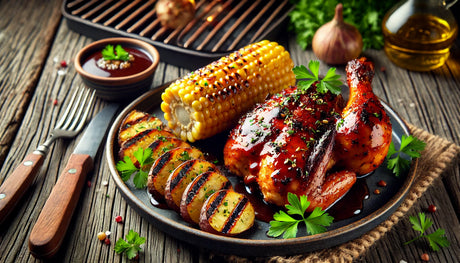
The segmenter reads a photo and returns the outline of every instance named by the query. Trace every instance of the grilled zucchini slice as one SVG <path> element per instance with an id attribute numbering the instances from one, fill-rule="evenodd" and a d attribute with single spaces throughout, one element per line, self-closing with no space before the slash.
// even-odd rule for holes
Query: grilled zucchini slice
<path id="1" fill-rule="evenodd" d="M 144 112 L 136 110 L 132 110 L 124 119 L 119 129 L 118 138 L 118 144 L 121 146 L 130 139 L 134 137 L 138 134 L 146 130 L 155 129 L 159 130 L 168 129 L 162 122 L 159 118 Z"/>
<path id="2" fill-rule="evenodd" d="M 165 198 L 166 202 L 170 208 L 180 213 L 179 209 L 182 197 L 186 187 L 199 175 L 205 172 L 210 171 L 216 171 L 216 166 L 212 163 L 208 161 L 200 159 L 192 159 L 184 162 L 175 169 L 170 175 L 167 181 L 165 189 Z"/>
<path id="3" fill-rule="evenodd" d="M 131 138 L 123 144 L 119 151 L 119 157 L 122 161 L 126 155 L 135 163 L 137 162 L 136 158 L 134 157 L 134 153 L 140 148 L 144 149 L 148 147 L 151 143 L 161 138 L 172 137 L 176 137 L 172 133 L 166 130 L 149 129 L 139 133 L 135 136 Z"/>
<path id="4" fill-rule="evenodd" d="M 214 193 L 220 190 L 227 189 L 232 189 L 231 183 L 226 176 L 221 173 L 217 171 L 209 171 L 204 173 L 203 173 L 194 179 L 186 188 L 181 199 L 180 209 L 180 213 L 183 219 L 188 222 L 194 224 L 199 224 L 200 214 L 201 209 L 204 203 L 209 196 Z"/>
<path id="5" fill-rule="evenodd" d="M 243 195 L 232 190 L 221 190 L 211 195 L 206 201 L 202 208 L 200 215 L 200 221 L 199 225 L 202 230 L 208 232 L 223 235 L 233 236 L 234 235 L 240 234 L 248 230 L 254 225 L 255 217 L 255 212 L 253 207 L 246 196 Z"/>
<path id="6" fill-rule="evenodd" d="M 175 169 L 177 167 L 184 162 L 193 159 L 204 159 L 203 153 L 199 150 L 195 148 L 175 148 L 161 155 L 153 164 L 149 172 L 147 186 L 149 191 L 157 201 L 163 201 L 164 199 L 166 184 L 170 175 Z"/>

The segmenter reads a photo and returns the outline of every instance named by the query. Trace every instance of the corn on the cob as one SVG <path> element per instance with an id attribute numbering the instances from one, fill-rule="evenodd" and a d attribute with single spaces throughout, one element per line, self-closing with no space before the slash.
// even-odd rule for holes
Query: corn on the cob
<path id="1" fill-rule="evenodd" d="M 191 142 L 210 137 L 228 128 L 245 112 L 259 102 L 263 101 L 268 94 L 274 94 L 279 92 L 283 89 L 295 84 L 295 77 L 292 71 L 293 63 L 288 51 L 276 43 L 265 40 L 245 47 L 202 68 L 190 73 L 181 79 L 174 82 L 163 92 L 161 108 L 164 113 L 164 117 L 175 134 L 183 139 Z"/>

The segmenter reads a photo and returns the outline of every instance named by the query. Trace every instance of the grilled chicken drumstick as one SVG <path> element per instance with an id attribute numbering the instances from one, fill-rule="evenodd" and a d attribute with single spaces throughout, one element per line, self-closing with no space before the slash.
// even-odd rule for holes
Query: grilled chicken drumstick
<path id="1" fill-rule="evenodd" d="M 336 137 L 336 145 L 334 151 L 339 167 L 351 170 L 355 172 L 359 175 L 365 175 L 375 170 L 384 160 L 387 154 L 391 140 L 392 132 L 392 126 L 390 120 L 378 98 L 372 91 L 371 83 L 374 75 L 374 64 L 365 58 L 360 58 L 349 62 L 346 68 L 348 85 L 350 90 L 350 98 L 342 113 L 343 122 L 339 127 Z"/>

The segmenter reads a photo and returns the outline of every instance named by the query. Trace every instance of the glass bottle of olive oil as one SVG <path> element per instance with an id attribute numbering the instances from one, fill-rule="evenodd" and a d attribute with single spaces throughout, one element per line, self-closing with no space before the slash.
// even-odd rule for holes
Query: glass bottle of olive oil
<path id="1" fill-rule="evenodd" d="M 448 8 L 456 2 L 443 0 L 408 0 L 399 3 L 389 11 L 384 17 L 382 23 L 382 28 L 385 41 L 384 49 L 387 55 L 392 62 L 400 67 L 415 71 L 428 71 L 442 66 L 449 56 L 450 52 L 449 50 L 457 35 L 458 27 L 454 17 Z"/>

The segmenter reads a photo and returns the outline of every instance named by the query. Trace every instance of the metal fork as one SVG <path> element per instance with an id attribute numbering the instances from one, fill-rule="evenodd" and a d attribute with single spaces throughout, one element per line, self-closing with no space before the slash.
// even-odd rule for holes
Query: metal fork
<path id="1" fill-rule="evenodd" d="M 19 166 L 7 178 L 0 187 L 0 224 L 5 219 L 25 192 L 30 186 L 34 180 L 52 143 L 59 138 L 73 138 L 79 133 L 85 124 L 94 100 L 95 92 L 82 88 L 76 90 L 63 115 L 55 126 L 47 140 L 32 153 L 27 155 Z"/>

